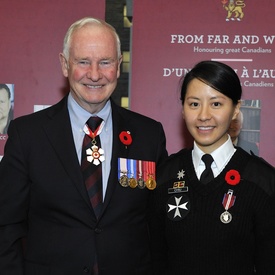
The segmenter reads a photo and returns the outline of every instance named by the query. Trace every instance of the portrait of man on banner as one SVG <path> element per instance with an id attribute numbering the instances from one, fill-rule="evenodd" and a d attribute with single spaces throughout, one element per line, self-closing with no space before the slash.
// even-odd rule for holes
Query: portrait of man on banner
<path id="1" fill-rule="evenodd" d="M 0 135 L 6 135 L 10 121 L 13 119 L 13 115 L 14 95 L 14 85 L 12 84 L 0 84 Z"/>

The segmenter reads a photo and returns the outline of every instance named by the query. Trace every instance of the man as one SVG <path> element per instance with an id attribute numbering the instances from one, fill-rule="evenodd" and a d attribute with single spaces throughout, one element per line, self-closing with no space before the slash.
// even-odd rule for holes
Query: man
<path id="1" fill-rule="evenodd" d="M 167 156 L 164 131 L 160 123 L 138 114 L 116 106 L 110 97 L 115 89 L 120 72 L 121 55 L 119 38 L 114 29 L 103 21 L 92 18 L 84 18 L 73 24 L 65 35 L 63 52 L 59 55 L 64 76 L 68 78 L 71 92 L 57 104 L 47 109 L 15 120 L 10 123 L 8 140 L 6 144 L 5 153 L 0 165 L 0 266 L 1 274 L 28 275 L 40 274 L 63 275 L 89 274 L 110 275 L 150 274 L 150 258 L 146 215 L 148 198 L 154 187 L 155 165 L 160 163 Z M 102 168 L 102 201 L 98 200 L 100 211 L 94 207 L 93 201 L 87 191 L 81 169 L 82 157 L 84 162 L 90 161 L 88 168 L 98 166 Z M 91 130 L 86 123 L 92 115 L 102 118 L 104 123 L 95 130 Z M 88 137 L 84 133 L 91 134 L 93 146 L 82 153 L 82 142 Z M 147 188 L 137 186 L 136 181 L 147 182 Z M 23 255 L 20 240 L 26 236 Z M 101 145 L 95 139 L 99 133 Z M 135 169 L 141 168 L 137 174 L 132 166 L 134 162 Z"/>
<path id="2" fill-rule="evenodd" d="M 9 87 L 5 84 L 0 84 L 0 134 L 7 134 L 7 129 L 9 125 L 10 120 L 11 104 L 10 99 L 11 95 Z"/>
<path id="3" fill-rule="evenodd" d="M 228 130 L 228 134 L 229 134 L 234 145 L 242 148 L 246 151 L 251 154 L 251 153 L 258 156 L 259 154 L 259 150 L 257 145 L 256 144 L 245 140 L 240 137 L 240 133 L 242 129 L 243 121 L 243 113 L 240 111 L 236 119 L 232 120 L 232 121 Z"/>

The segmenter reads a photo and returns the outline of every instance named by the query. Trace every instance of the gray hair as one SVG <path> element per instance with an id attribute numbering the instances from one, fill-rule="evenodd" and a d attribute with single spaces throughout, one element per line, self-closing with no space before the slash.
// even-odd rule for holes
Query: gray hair
<path id="1" fill-rule="evenodd" d="M 117 51 L 118 59 L 121 55 L 121 44 L 119 36 L 116 31 L 115 28 L 103 20 L 91 17 L 86 17 L 77 21 L 70 26 L 65 36 L 63 44 L 63 53 L 66 59 L 70 58 L 69 57 L 69 52 L 71 41 L 72 36 L 75 31 L 87 25 L 97 25 L 105 27 L 109 29 L 114 35 L 116 39 L 117 45 Z"/>

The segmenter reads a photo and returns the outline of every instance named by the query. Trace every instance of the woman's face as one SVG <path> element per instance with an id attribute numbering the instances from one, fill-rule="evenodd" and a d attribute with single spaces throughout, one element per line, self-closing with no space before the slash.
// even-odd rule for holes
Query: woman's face
<path id="1" fill-rule="evenodd" d="M 206 153 L 211 153 L 225 142 L 227 141 L 228 136 L 227 132 L 232 119 L 236 118 L 240 107 L 240 102 L 235 106 L 230 98 L 219 92 L 198 79 L 192 79 L 188 85 L 182 111 L 183 117 L 190 133 L 201 150 Z"/>

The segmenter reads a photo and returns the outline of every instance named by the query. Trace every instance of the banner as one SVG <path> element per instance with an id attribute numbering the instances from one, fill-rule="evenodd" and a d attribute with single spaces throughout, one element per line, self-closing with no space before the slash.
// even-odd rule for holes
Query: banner
<path id="1" fill-rule="evenodd" d="M 1 18 L 0 31 L 1 35 L 0 52 L 1 67 L 0 68 L 0 83 L 4 83 L 12 84 L 12 95 L 14 91 L 14 117 L 20 116 L 31 113 L 39 109 L 44 108 L 57 102 L 68 92 L 68 84 L 62 73 L 59 61 L 59 54 L 63 49 L 63 41 L 66 31 L 73 22 L 83 17 L 92 16 L 104 19 L 105 15 L 105 1 L 89 0 L 80 0 L 41 1 L 27 0 L 23 1 L 11 0 L 1 0 Z M 0 133 L 0 159 L 1 159 L 7 135 Z M 0 124 L 1 122 L 1 110 L 0 112 Z"/>
<path id="2" fill-rule="evenodd" d="M 270 0 L 264 0 L 260 3 L 255 1 L 241 0 L 218 0 L 206 1 L 200 0 L 189 2 L 178 0 L 170 1 L 158 0 L 154 1 L 144 0 L 134 1 L 133 12 L 132 69 L 131 79 L 130 108 L 162 122 L 167 138 L 167 145 L 169 153 L 174 153 L 184 147 L 192 147 L 193 141 L 185 128 L 181 113 L 181 106 L 179 90 L 179 80 L 198 62 L 204 60 L 216 60 L 226 63 L 234 69 L 240 78 L 243 87 L 242 108 L 243 117 L 242 136 L 250 142 L 256 143 L 259 150 L 259 155 L 275 166 L 275 132 L 274 128 L 275 114 L 274 110 L 275 98 L 275 67 L 274 63 L 275 45 L 274 18 L 275 2 Z"/>

